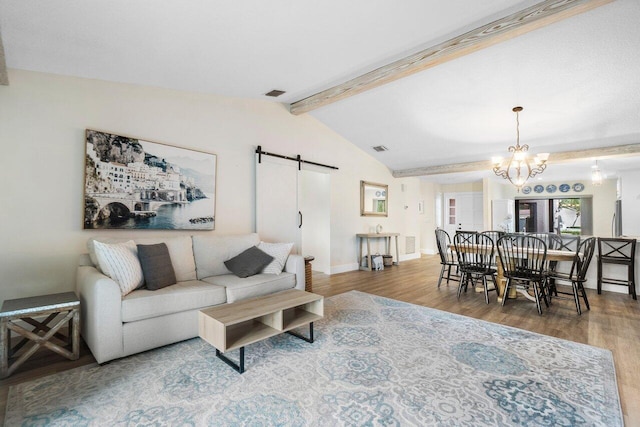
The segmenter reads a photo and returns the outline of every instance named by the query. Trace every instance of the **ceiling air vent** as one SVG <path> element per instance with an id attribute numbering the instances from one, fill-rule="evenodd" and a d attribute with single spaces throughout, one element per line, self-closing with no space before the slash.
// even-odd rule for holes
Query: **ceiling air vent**
<path id="1" fill-rule="evenodd" d="M 376 146 L 372 147 L 375 151 L 380 152 L 388 151 L 389 150 L 386 146 L 382 145 L 378 145 L 380 146 Z"/>
<path id="2" fill-rule="evenodd" d="M 273 97 L 277 97 L 285 93 L 285 91 L 279 90 L 274 89 L 264 95 L 266 96 Z"/>

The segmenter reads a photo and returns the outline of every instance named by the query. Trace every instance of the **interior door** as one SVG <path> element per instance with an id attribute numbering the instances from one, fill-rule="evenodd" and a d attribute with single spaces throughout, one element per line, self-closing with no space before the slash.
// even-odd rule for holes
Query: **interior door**
<path id="1" fill-rule="evenodd" d="M 326 171 L 306 170 L 303 165 L 303 169 L 298 174 L 298 208 L 301 213 L 302 224 L 301 229 L 301 253 L 306 256 L 313 255 L 312 270 L 330 274 L 330 214 L 331 210 L 330 193 L 330 181 L 331 175 Z"/>
<path id="2" fill-rule="evenodd" d="M 458 192 L 454 193 L 444 193 L 444 229 L 452 236 L 457 230 L 474 231 L 483 231 L 484 224 L 483 219 L 482 192 Z"/>
<path id="3" fill-rule="evenodd" d="M 298 163 L 291 161 L 263 155 L 259 164 L 256 157 L 256 230 L 262 240 L 272 242 L 294 242 L 292 253 L 301 254 L 301 242 L 300 213 L 298 207 Z"/>
<path id="4" fill-rule="evenodd" d="M 313 256 L 312 270 L 330 274 L 330 222 L 331 208 L 330 197 L 331 191 L 329 171 L 312 165 L 302 164 L 302 170 L 298 170 L 298 162 L 263 155 L 260 163 L 256 160 L 256 231 L 263 240 L 273 242 L 294 242 L 292 253 Z"/>

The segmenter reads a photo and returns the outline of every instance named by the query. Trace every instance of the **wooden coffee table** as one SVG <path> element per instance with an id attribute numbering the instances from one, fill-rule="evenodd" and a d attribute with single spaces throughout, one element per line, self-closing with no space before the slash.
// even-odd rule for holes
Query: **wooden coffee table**
<path id="1" fill-rule="evenodd" d="M 285 332 L 311 343 L 313 342 L 313 322 L 323 318 L 323 296 L 296 289 L 292 289 L 273 294 L 208 308 L 199 311 L 199 336 L 216 348 L 216 356 L 240 373 L 244 373 L 244 347 L 248 345 Z M 236 349 L 240 349 L 239 362 L 236 363 L 222 354 Z M 291 331 L 292 329 L 309 324 L 309 338 Z"/>

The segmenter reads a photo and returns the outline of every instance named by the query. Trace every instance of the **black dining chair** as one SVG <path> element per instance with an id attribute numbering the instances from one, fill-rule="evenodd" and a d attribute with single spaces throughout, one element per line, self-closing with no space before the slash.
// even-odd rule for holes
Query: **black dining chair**
<path id="1" fill-rule="evenodd" d="M 529 236 L 532 236 L 543 240 L 546 245 L 548 250 L 551 249 L 559 249 L 562 245 L 562 241 L 561 237 L 554 233 L 528 233 Z"/>
<path id="2" fill-rule="evenodd" d="M 506 234 L 505 232 L 501 231 L 491 230 L 487 230 L 489 231 L 484 231 L 479 234 L 481 234 L 491 238 L 494 244 L 494 248 L 498 240 Z M 494 252 L 494 255 L 492 261 L 492 266 L 497 268 L 497 252 Z"/>
<path id="3" fill-rule="evenodd" d="M 570 272 L 566 273 L 555 271 L 548 272 L 548 296 L 550 304 L 554 298 L 567 299 L 573 299 L 579 316 L 582 313 L 580 299 L 581 296 L 588 311 L 590 307 L 584 286 L 584 284 L 587 280 L 586 275 L 595 250 L 596 242 L 596 238 L 592 238 L 584 239 L 576 249 Z M 571 282 L 572 292 L 566 292 L 557 289 L 557 281 Z"/>
<path id="4" fill-rule="evenodd" d="M 493 230 L 486 230 L 488 231 L 483 231 L 479 234 L 482 234 L 491 238 L 494 243 L 495 244 L 499 239 L 505 235 L 505 232 L 501 231 Z"/>
<path id="5" fill-rule="evenodd" d="M 469 243 L 475 243 L 477 239 L 476 238 L 477 234 L 478 236 L 478 231 L 457 230 L 455 235 L 460 235 L 462 240 L 460 241 L 465 241 Z"/>
<path id="6" fill-rule="evenodd" d="M 635 261 L 636 239 L 612 238 L 598 238 L 598 272 L 597 293 L 601 294 L 602 283 L 626 286 L 628 287 L 628 293 L 637 301 L 635 277 Z M 627 267 L 627 279 L 612 278 L 603 276 L 603 264 L 615 264 L 621 266 Z"/>
<path id="7" fill-rule="evenodd" d="M 437 247 L 440 258 L 441 268 L 440 275 L 438 281 L 438 289 L 440 286 L 446 270 L 447 274 L 446 281 L 447 285 L 452 277 L 451 270 L 454 266 L 458 273 L 458 265 L 456 257 L 453 253 L 449 246 L 451 242 L 449 235 L 445 230 L 438 228 L 435 232 Z M 453 278 L 458 278 L 456 273 Z"/>
<path id="8" fill-rule="evenodd" d="M 495 291 L 497 294 L 496 269 L 491 265 L 494 258 L 494 243 L 489 237 L 482 234 L 476 234 L 472 239 L 468 236 L 462 233 L 457 233 L 454 237 L 454 245 L 457 256 L 461 274 L 457 293 L 457 297 L 460 298 L 462 289 L 467 290 L 469 283 L 475 288 L 474 281 L 481 278 L 484 290 L 485 302 L 489 305 L 489 291 Z M 491 278 L 493 283 L 493 287 L 489 288 L 487 280 L 487 275 Z"/>
<path id="9" fill-rule="evenodd" d="M 532 290 L 534 294 L 538 313 L 542 315 L 541 300 L 543 300 L 548 308 L 548 302 L 545 289 L 546 274 L 545 273 L 547 246 L 543 240 L 530 235 L 506 235 L 497 242 L 498 253 L 506 281 L 502 302 L 503 307 L 508 297 L 509 288 L 515 286 L 528 292 Z"/>
<path id="10" fill-rule="evenodd" d="M 581 242 L 581 237 L 573 235 L 560 235 L 560 246 L 556 248 L 555 246 L 553 249 L 565 250 L 569 251 L 576 252 Z"/>
<path id="11" fill-rule="evenodd" d="M 547 249 L 560 250 L 562 251 L 577 252 L 580 241 L 580 236 L 566 235 L 559 235 L 549 233 L 547 239 Z M 557 272 L 559 268 L 563 268 L 565 273 L 567 268 L 565 265 L 565 267 L 557 261 L 549 261 L 546 269 L 549 274 L 548 276 L 547 289 L 551 290 L 555 289 L 553 285 L 555 279 L 551 273 Z"/>

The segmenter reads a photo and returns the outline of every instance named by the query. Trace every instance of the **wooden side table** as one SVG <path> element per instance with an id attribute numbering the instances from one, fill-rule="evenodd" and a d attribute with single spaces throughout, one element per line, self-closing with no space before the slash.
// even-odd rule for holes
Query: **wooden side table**
<path id="1" fill-rule="evenodd" d="M 312 266 L 311 262 L 315 259 L 314 256 L 307 256 L 304 258 L 305 266 L 305 291 L 310 292 L 312 292 Z"/>
<path id="2" fill-rule="evenodd" d="M 10 375 L 41 347 L 45 347 L 71 360 L 79 359 L 80 302 L 74 292 L 62 293 L 4 301 L 0 314 L 0 377 L 4 378 Z M 31 340 L 34 344 L 10 364 L 11 361 L 25 344 Z M 15 332 L 23 337 L 15 346 L 11 346 L 11 331 Z M 67 337 L 59 332 L 60 328 L 68 323 L 69 327 Z M 32 325 L 34 329 L 30 331 L 21 326 L 21 322 Z M 62 342 L 62 346 L 51 341 L 54 338 Z M 46 316 L 44 320 L 40 321 L 34 319 Z M 53 326 L 48 325 L 54 320 L 58 320 Z"/>
<path id="3" fill-rule="evenodd" d="M 399 233 L 361 233 L 356 235 L 359 243 L 358 260 L 357 258 L 359 269 L 364 270 L 373 271 L 371 247 L 370 242 L 371 239 L 378 239 L 383 238 L 385 242 L 385 255 L 391 255 L 391 238 L 395 237 L 395 251 L 396 261 L 393 262 L 394 265 L 399 265 L 399 254 L 398 239 Z M 367 251 L 367 267 L 362 266 L 362 259 L 363 241 L 366 241 Z"/>

